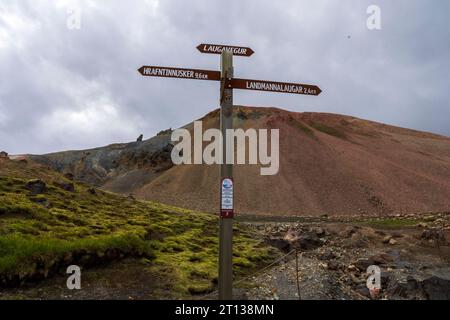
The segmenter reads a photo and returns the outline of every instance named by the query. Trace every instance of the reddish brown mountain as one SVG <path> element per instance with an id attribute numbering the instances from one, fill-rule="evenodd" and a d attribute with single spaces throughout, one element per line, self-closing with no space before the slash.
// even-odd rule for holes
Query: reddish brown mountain
<path id="1" fill-rule="evenodd" d="M 278 174 L 273 176 L 260 176 L 259 166 L 235 165 L 236 211 L 240 214 L 297 215 L 350 214 L 375 214 L 418 213 L 450 210 L 450 138 L 429 133 L 400 128 L 347 116 L 322 113 L 296 113 L 273 108 L 236 107 L 234 115 L 234 128 L 280 128 L 280 169 Z M 170 132 L 164 132 L 157 136 L 140 143 L 120 144 L 84 151 L 72 151 L 41 156 L 31 156 L 37 161 L 46 163 L 61 171 L 74 173 L 75 178 L 99 185 L 108 190 L 124 193 L 131 193 L 140 198 L 172 204 L 183 207 L 216 212 L 218 207 L 219 166 L 195 165 L 172 166 L 170 159 Z M 218 110 L 210 113 L 203 118 L 203 128 L 219 127 Z M 192 124 L 185 126 L 192 131 Z"/>

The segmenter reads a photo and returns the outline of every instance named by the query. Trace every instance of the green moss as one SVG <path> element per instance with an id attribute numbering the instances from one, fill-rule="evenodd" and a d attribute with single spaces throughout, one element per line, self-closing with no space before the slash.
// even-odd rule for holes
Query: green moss
<path id="1" fill-rule="evenodd" d="M 172 293 L 176 296 L 183 297 L 190 294 L 198 294 L 214 290 L 217 281 L 218 261 L 218 218 L 212 215 L 150 202 L 133 200 L 111 193 L 98 190 L 94 195 L 88 192 L 89 186 L 77 182 L 75 192 L 70 192 L 51 186 L 50 181 L 64 181 L 64 177 L 46 172 L 43 179 L 47 184 L 47 192 L 37 195 L 31 194 L 25 187 L 29 177 L 23 177 L 19 171 L 13 172 L 20 177 L 4 176 L 0 167 L 0 280 L 16 276 L 25 279 L 36 271 L 38 264 L 47 268 L 67 262 L 67 258 L 79 251 L 94 252 L 99 256 L 112 249 L 119 250 L 125 255 L 144 256 L 149 270 L 167 279 Z M 275 252 L 267 247 L 245 228 L 236 224 L 234 242 L 235 249 L 234 272 L 237 277 L 246 274 L 259 266 L 267 264 L 273 259 Z M 27 175 L 31 173 L 24 169 Z"/>

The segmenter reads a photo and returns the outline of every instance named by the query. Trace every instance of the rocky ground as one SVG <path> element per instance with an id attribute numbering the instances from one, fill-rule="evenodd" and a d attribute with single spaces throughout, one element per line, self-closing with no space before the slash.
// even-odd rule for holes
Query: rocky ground
<path id="1" fill-rule="evenodd" d="M 389 219 L 364 219 L 354 222 L 323 219 L 319 221 L 307 221 L 300 223 L 250 223 L 254 228 L 260 231 L 266 240 L 287 253 L 297 250 L 299 283 L 300 291 L 297 286 L 295 251 L 268 272 L 253 277 L 243 285 L 242 297 L 250 299 L 299 299 L 298 291 L 302 299 L 450 299 L 450 248 L 448 240 L 450 235 L 450 214 L 428 215 L 423 219 L 415 220 L 410 217 L 398 217 Z M 370 293 L 366 285 L 367 277 L 366 270 L 369 265 L 378 265 L 381 270 L 381 291 Z"/>

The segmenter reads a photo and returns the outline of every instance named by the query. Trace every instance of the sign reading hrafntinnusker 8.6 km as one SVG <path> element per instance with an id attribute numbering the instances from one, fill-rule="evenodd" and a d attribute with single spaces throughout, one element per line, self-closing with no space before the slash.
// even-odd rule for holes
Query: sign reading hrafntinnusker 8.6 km
<path id="1" fill-rule="evenodd" d="M 208 80 L 220 81 L 220 71 L 204 70 L 197 69 L 177 68 L 168 67 L 150 66 L 143 66 L 137 70 L 144 76 L 164 77 L 181 78 L 187 79 Z"/>

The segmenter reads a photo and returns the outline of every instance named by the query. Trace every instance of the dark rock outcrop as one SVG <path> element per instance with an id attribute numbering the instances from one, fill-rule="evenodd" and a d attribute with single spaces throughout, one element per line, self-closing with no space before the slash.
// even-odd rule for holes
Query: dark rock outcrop
<path id="1" fill-rule="evenodd" d="M 34 179 L 36 180 L 32 180 L 28 181 L 25 187 L 27 190 L 31 191 L 32 194 L 40 194 L 44 193 L 47 189 L 46 184 L 45 182 L 39 179 Z"/>

